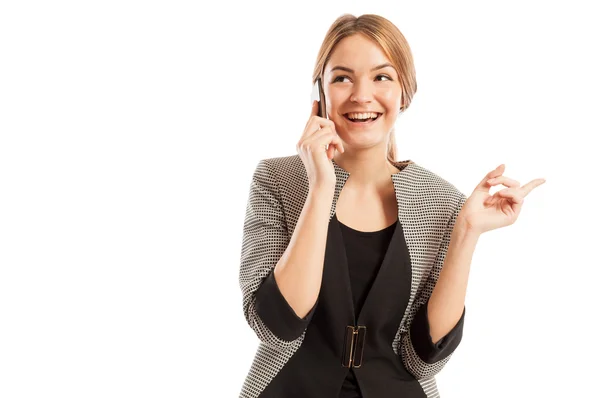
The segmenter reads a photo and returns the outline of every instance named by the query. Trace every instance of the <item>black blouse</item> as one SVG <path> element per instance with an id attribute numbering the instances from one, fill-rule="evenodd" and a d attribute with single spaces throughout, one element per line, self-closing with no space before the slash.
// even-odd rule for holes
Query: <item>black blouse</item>
<path id="1" fill-rule="evenodd" d="M 358 315 L 363 305 L 368 292 L 379 270 L 398 221 L 382 230 L 370 232 L 360 231 L 351 228 L 342 223 L 338 220 L 341 229 L 348 260 L 348 264 L 355 314 Z M 343 383 L 339 398 L 363 398 L 355 376 L 353 368 L 350 368 L 347 376 Z"/>
<path id="2" fill-rule="evenodd" d="M 340 226 L 345 247 L 352 292 L 355 314 L 358 315 L 364 303 L 368 293 L 376 277 L 396 228 L 399 221 L 379 231 L 368 232 L 355 230 L 337 220 Z M 456 343 L 446 345 L 446 341 L 457 341 L 457 336 L 462 335 L 464 323 L 464 315 L 450 332 L 438 342 L 432 344 L 429 336 L 430 330 L 427 315 L 427 302 L 415 316 L 411 328 L 414 335 L 417 351 L 425 357 L 442 356 L 449 354 L 455 349 Z M 349 368 L 348 374 L 342 385 L 339 398 L 363 398 L 357 382 L 353 368 Z M 411 278 L 411 274 L 406 274 L 405 278 Z"/>

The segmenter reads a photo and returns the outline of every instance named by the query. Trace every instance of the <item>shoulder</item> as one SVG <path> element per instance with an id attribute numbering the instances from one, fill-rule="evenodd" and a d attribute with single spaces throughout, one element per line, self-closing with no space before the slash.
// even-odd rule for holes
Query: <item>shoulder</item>
<path id="1" fill-rule="evenodd" d="M 409 176 L 407 179 L 411 189 L 416 191 L 419 196 L 426 199 L 436 205 L 441 206 L 450 206 L 454 208 L 463 204 L 467 197 L 463 192 L 459 190 L 456 186 L 441 175 L 417 163 L 411 163 L 409 167 L 404 171 L 407 171 Z"/>
<path id="2" fill-rule="evenodd" d="M 287 181 L 302 180 L 306 179 L 306 171 L 303 163 L 298 154 L 294 155 L 261 159 L 256 166 L 255 175 L 269 180 L 270 182 L 280 184 L 281 181 Z"/>
<path id="3" fill-rule="evenodd" d="M 294 155 L 278 157 L 264 158 L 259 161 L 259 165 L 262 164 L 266 165 L 275 171 L 279 172 L 280 171 L 286 172 L 287 171 L 292 171 L 298 169 L 304 169 L 303 163 L 298 154 Z"/>

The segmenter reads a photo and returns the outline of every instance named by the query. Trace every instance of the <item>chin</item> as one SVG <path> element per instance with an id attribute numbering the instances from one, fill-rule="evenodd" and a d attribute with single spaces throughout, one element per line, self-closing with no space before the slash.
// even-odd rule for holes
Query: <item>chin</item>
<path id="1" fill-rule="evenodd" d="M 339 132 L 340 137 L 344 144 L 345 148 L 362 149 L 367 149 L 382 145 L 386 145 L 386 135 L 376 134 L 371 135 L 363 134 L 362 135 L 351 132 L 343 132 Z"/>

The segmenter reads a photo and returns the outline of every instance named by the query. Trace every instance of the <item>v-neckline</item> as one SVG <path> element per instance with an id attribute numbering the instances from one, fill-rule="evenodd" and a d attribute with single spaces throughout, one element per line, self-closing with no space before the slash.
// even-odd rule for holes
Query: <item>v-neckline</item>
<path id="1" fill-rule="evenodd" d="M 398 242 L 402 233 L 401 228 L 400 205 L 399 201 L 400 193 L 404 178 L 406 169 L 416 164 L 412 162 L 402 168 L 399 172 L 389 175 L 393 182 L 395 196 L 396 200 L 398 217 L 395 225 L 394 230 L 382 262 L 366 297 L 360 312 L 356 315 L 353 301 L 348 264 L 345 247 L 341 247 L 339 255 L 342 257 L 338 263 L 343 269 L 341 273 L 346 291 L 345 295 L 346 305 L 351 308 L 354 325 L 359 325 L 363 318 L 363 314 L 370 312 L 369 307 L 375 304 L 373 301 L 380 285 L 385 282 L 382 277 L 386 272 L 396 251 L 400 250 Z M 350 175 L 350 173 L 341 167 L 333 160 L 332 161 L 336 177 L 336 184 L 330 212 L 330 223 L 335 224 L 335 231 L 342 246 L 344 245 L 344 241 L 340 225 L 337 219 L 336 214 L 337 201 L 342 190 Z"/>
<path id="2" fill-rule="evenodd" d="M 376 275 L 367 293 L 360 311 L 357 314 L 356 312 L 353 300 L 353 295 L 347 257 L 345 247 L 345 243 L 340 223 L 335 214 L 332 218 L 337 230 L 336 232 L 339 236 L 341 247 L 340 249 L 343 254 L 343 260 L 339 262 L 343 270 L 342 274 L 344 279 L 343 284 L 346 289 L 346 294 L 347 304 L 351 309 L 355 327 L 361 324 L 362 315 L 369 311 L 369 307 L 374 299 L 373 297 L 379 289 L 379 285 L 383 284 L 382 279 L 387 270 L 390 265 L 393 255 L 393 250 L 396 250 L 395 242 L 399 239 L 399 234 L 400 222 L 398 221 L 387 228 L 394 226 L 394 230 L 391 237 L 381 264 L 377 271 Z"/>
<path id="3" fill-rule="evenodd" d="M 336 212 L 337 202 L 340 195 L 350 175 L 350 173 L 337 164 L 334 159 L 332 161 L 336 177 L 336 181 L 329 219 L 331 220 Z M 407 169 L 416 164 L 412 162 L 406 165 L 398 172 L 390 175 L 393 183 L 397 207 L 398 221 L 400 218 L 400 210 L 398 201 L 399 197 L 399 191 Z M 399 167 L 401 162 L 392 162 L 395 167 Z M 409 160 L 403 161 L 408 162 Z"/>

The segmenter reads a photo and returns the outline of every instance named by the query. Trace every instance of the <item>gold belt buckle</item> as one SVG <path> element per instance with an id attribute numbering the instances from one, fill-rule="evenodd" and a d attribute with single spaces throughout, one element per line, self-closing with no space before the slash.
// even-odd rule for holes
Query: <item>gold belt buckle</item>
<path id="1" fill-rule="evenodd" d="M 359 368 L 362 364 L 366 332 L 366 326 L 357 326 L 347 325 L 344 342 L 344 348 L 342 358 L 342 366 L 348 368 L 352 367 Z"/>

